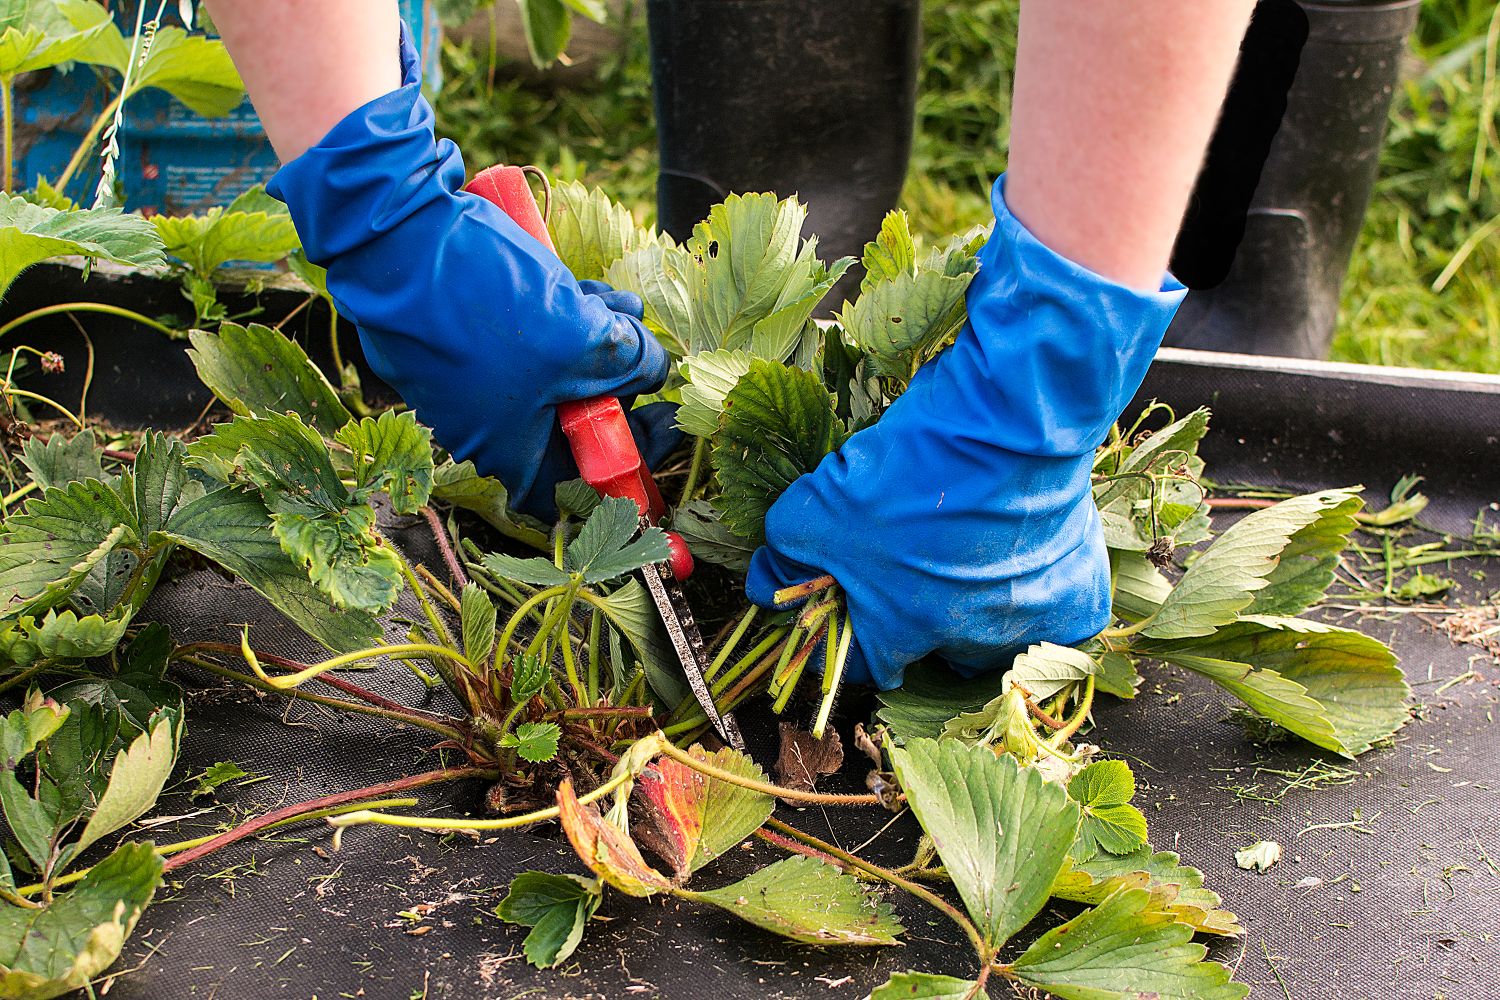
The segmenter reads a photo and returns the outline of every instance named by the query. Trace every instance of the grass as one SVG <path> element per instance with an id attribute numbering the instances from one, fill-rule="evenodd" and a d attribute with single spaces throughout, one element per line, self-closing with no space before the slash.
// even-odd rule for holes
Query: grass
<path id="1" fill-rule="evenodd" d="M 1333 349 L 1335 360 L 1500 372 L 1500 73 L 1500 11 L 1491 0 L 1424 0 L 1403 84 L 1395 95 L 1375 193 L 1346 283 Z M 621 52 L 602 63 L 592 83 L 568 89 L 495 63 L 484 47 L 447 45 L 444 52 L 445 87 L 438 101 L 439 128 L 462 147 L 472 167 L 493 162 L 537 163 L 556 175 L 601 185 L 648 221 L 653 213 L 656 164 L 644 15 L 638 2 L 618 22 L 624 42 Z M 912 166 L 902 200 L 918 233 L 939 237 L 988 220 L 988 182 L 1004 168 L 1018 0 L 924 1 L 924 53 Z"/>

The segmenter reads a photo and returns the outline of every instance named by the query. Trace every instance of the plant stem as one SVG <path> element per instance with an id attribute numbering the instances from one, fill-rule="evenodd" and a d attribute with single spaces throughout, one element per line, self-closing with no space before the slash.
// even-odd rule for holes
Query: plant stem
<path id="1" fill-rule="evenodd" d="M 171 859 L 164 866 L 164 872 L 174 870 L 289 818 L 300 818 L 310 813 L 368 799 L 395 794 L 438 783 L 464 779 L 497 776 L 496 770 L 480 767 L 438 769 L 380 784 L 325 796 L 276 810 L 249 821 Z"/>
<path id="2" fill-rule="evenodd" d="M 537 592 L 520 605 L 514 613 L 502 632 L 496 647 L 502 656 L 509 656 L 509 645 L 517 628 L 528 612 L 542 603 L 566 592 L 571 584 L 560 584 Z"/>
<path id="3" fill-rule="evenodd" d="M 1091 674 L 1086 678 L 1084 695 L 1072 718 L 1060 729 L 1055 732 L 1047 741 L 1052 748 L 1058 748 L 1076 733 L 1090 713 L 1096 688 L 1096 676 Z"/>
<path id="4" fill-rule="evenodd" d="M 362 809 L 381 808 L 402 808 L 417 805 L 419 800 L 414 798 L 392 798 L 368 802 L 362 801 L 285 818 L 265 827 L 263 832 L 300 822 L 308 822 Z M 220 834 L 213 834 L 152 848 L 159 857 L 168 857 L 210 842 Z M 80 881 L 92 871 L 91 867 L 70 873 L 53 880 L 51 884 L 54 889 Z M 15 893 L 23 896 L 34 894 L 44 889 L 42 883 L 20 887 Z"/>
<path id="5" fill-rule="evenodd" d="M 425 565 L 415 564 L 414 569 L 417 576 L 432 589 L 433 593 L 445 603 L 456 614 L 461 615 L 463 609 L 460 601 Z"/>
<path id="6" fill-rule="evenodd" d="M 466 735 L 457 729 L 404 708 L 397 710 L 321 696 L 298 690 L 286 690 L 278 688 L 251 675 L 240 673 L 209 660 L 194 656 L 178 656 L 177 659 L 216 675 L 268 692 L 341 710 L 380 717 L 428 730 L 443 736 L 460 745 L 467 743 Z"/>
<path id="7" fill-rule="evenodd" d="M 289 690 L 330 670 L 382 656 L 393 656 L 397 654 L 414 654 L 441 657 L 453 660 L 472 671 L 473 667 L 460 653 L 448 648 L 427 643 L 402 643 L 374 647 L 336 656 L 292 674 L 273 678 L 263 672 L 254 650 L 248 645 L 248 627 L 242 633 L 241 653 L 257 677 L 277 690 Z"/>
<path id="8" fill-rule="evenodd" d="M 469 580 L 456 556 L 445 529 L 441 523 L 435 510 L 430 506 L 423 506 L 422 512 L 431 530 L 438 548 L 456 584 L 461 588 L 468 584 Z"/>
<path id="9" fill-rule="evenodd" d="M 28 312 L 0 326 L 0 337 L 33 320 L 62 313 L 81 312 L 93 312 L 117 316 L 158 330 L 174 338 L 178 337 L 178 331 L 146 316 L 128 309 L 103 303 L 91 302 L 73 302 L 46 306 Z"/>
<path id="10" fill-rule="evenodd" d="M 696 440 L 688 473 L 682 492 L 679 503 L 684 504 L 691 500 L 697 487 L 702 465 L 707 451 L 708 439 L 700 437 Z"/>
<path id="11" fill-rule="evenodd" d="M 81 430 L 83 429 L 83 423 L 73 412 L 61 404 L 46 396 L 12 386 L 7 384 L 3 389 L 4 394 L 8 397 L 18 397 L 30 399 L 50 406 L 59 412 Z"/>
<path id="12" fill-rule="evenodd" d="M 774 797 L 811 804 L 836 806 L 873 805 L 880 804 L 880 797 L 873 794 L 852 794 L 822 793 L 791 789 L 739 775 L 697 758 L 675 746 L 659 732 L 652 737 L 658 740 L 661 754 L 670 758 L 708 777 Z"/>
<path id="13" fill-rule="evenodd" d="M 79 143 L 63 172 L 53 184 L 58 193 L 65 193 L 66 188 L 79 169 L 91 154 L 101 133 L 112 119 L 126 96 L 123 92 L 119 93 L 103 108 Z"/>
<path id="14" fill-rule="evenodd" d="M 0 116 L 3 116 L 3 185 L 0 190 L 8 194 L 11 190 L 13 182 L 14 127 L 13 85 L 14 77 L 10 75 L 0 76 Z"/>
<path id="15" fill-rule="evenodd" d="M 446 718 L 438 714 L 400 704 L 338 677 L 325 674 L 318 676 L 316 680 L 372 705 L 390 710 L 424 715 L 435 721 L 442 721 Z M 240 648 L 233 644 L 212 642 L 199 642 L 178 647 L 174 655 L 179 659 L 201 652 L 229 655 L 240 655 Z M 257 650 L 257 657 L 264 662 L 291 672 L 306 670 L 307 664 Z"/>
<path id="16" fill-rule="evenodd" d="M 829 621 L 829 634 L 826 643 L 829 655 L 823 680 L 823 696 L 812 732 L 813 739 L 822 739 L 841 683 L 853 634 L 852 627 L 846 616 L 841 630 L 837 615 L 831 615 Z M 833 653 L 836 634 L 837 636 L 837 651 Z"/>
<path id="17" fill-rule="evenodd" d="M 402 555 L 396 546 L 386 539 L 387 545 L 395 555 L 399 566 L 408 584 L 421 605 L 436 638 L 440 641 L 456 648 L 453 638 L 433 606 L 407 559 Z M 441 673 L 442 669 L 435 660 L 434 665 Z"/>
<path id="18" fill-rule="evenodd" d="M 753 622 L 759 610 L 758 606 L 752 604 L 723 644 L 711 663 L 704 672 L 704 681 L 712 681 L 743 637 L 745 633 Z"/>
<path id="19" fill-rule="evenodd" d="M 992 954 L 992 950 L 969 918 L 960 910 L 930 890 L 889 870 L 873 864 L 772 817 L 767 820 L 766 826 L 801 842 L 848 865 L 904 890 L 940 910 L 962 929 L 981 958 Z M 989 965 L 988 958 L 983 964 Z"/>
<path id="20" fill-rule="evenodd" d="M 329 819 L 329 824 L 339 829 L 366 823 L 427 830 L 458 830 L 489 831 L 516 828 L 555 819 L 560 815 L 560 810 L 556 805 L 517 816 L 486 820 L 466 820 L 429 817 L 396 816 L 369 811 L 360 811 Z M 614 776 L 594 790 L 578 798 L 579 805 L 588 804 L 604 797 L 634 777 L 627 771 Z"/>

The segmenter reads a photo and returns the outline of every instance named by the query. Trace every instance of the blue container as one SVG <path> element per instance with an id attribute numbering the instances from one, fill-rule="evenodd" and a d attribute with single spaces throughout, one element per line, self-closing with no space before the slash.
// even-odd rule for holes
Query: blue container
<path id="1" fill-rule="evenodd" d="M 162 91 L 149 88 L 133 96 L 127 104 L 116 171 L 126 207 L 149 214 L 192 214 L 226 203 L 251 186 L 267 181 L 279 166 L 248 98 L 226 118 L 204 119 Z M 55 181 L 62 173 L 81 140 L 120 83 L 115 73 L 77 64 L 70 72 L 41 72 L 17 86 L 18 183 L 30 186 L 40 177 Z M 420 44 L 429 82 L 435 81 L 440 29 L 438 19 L 424 10 L 423 0 L 400 0 L 401 12 Z M 101 162 L 97 147 L 69 184 L 66 193 L 85 205 L 92 202 Z M 118 4 L 115 17 L 128 37 L 135 27 L 135 4 Z"/>

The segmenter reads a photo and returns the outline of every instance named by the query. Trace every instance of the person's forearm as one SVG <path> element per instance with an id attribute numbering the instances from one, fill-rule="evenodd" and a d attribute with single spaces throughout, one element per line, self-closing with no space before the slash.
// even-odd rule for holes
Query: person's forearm
<path id="1" fill-rule="evenodd" d="M 312 146 L 348 113 L 400 85 L 399 22 L 396 0 L 204 0 L 241 75 L 271 143 L 282 162 L 290 161 Z"/>
<path id="2" fill-rule="evenodd" d="M 1005 198 L 1011 210 L 1048 248 L 1102 275 L 1135 288 L 1155 288 L 1160 283 L 1195 179 L 1227 89 L 1254 0 L 1217 0 L 1186 4 L 1178 0 L 1022 0 Z"/>

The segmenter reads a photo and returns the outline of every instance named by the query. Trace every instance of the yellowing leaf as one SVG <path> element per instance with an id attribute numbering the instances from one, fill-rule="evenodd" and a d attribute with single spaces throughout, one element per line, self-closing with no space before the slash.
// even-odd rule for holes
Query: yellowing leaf
<path id="1" fill-rule="evenodd" d="M 645 816 L 635 824 L 636 838 L 673 867 L 679 881 L 734 847 L 762 826 L 775 807 L 771 796 L 711 778 L 674 760 L 662 759 L 637 781 L 637 789 L 643 800 Z M 713 754 L 696 745 L 688 751 L 695 758 L 745 778 L 766 782 L 766 774 L 747 756 L 727 747 Z"/>
<path id="2" fill-rule="evenodd" d="M 581 860 L 604 881 L 627 895 L 642 897 L 671 890 L 672 884 L 644 860 L 635 844 L 626 833 L 602 818 L 592 805 L 579 804 L 570 780 L 564 780 L 558 788 L 557 799 L 560 812 L 559 820 L 568 839 Z"/>

